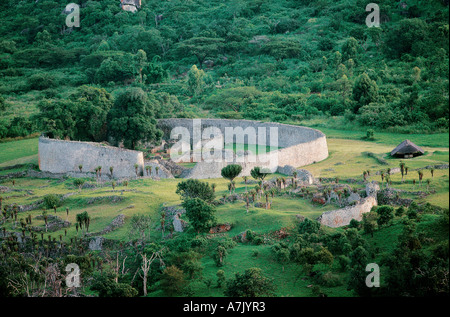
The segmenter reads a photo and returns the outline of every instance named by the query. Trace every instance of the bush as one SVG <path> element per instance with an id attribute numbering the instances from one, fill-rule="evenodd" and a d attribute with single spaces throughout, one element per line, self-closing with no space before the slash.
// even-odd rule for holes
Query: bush
<path id="1" fill-rule="evenodd" d="M 305 218 L 304 221 L 303 221 L 299 224 L 298 229 L 299 234 L 309 233 L 310 234 L 317 233 L 315 234 L 319 233 L 320 229 L 320 223 L 316 221 L 313 221 L 307 218 Z"/>
<path id="2" fill-rule="evenodd" d="M 162 289 L 167 296 L 171 296 L 182 295 L 186 289 L 187 285 L 187 281 L 185 279 L 183 271 L 174 266 L 168 266 L 164 271 L 160 280 Z"/>
<path id="3" fill-rule="evenodd" d="M 379 216 L 377 220 L 378 226 L 387 225 L 390 223 L 394 216 L 394 208 L 390 206 L 379 206 L 376 210 Z"/>
<path id="4" fill-rule="evenodd" d="M 194 179 L 190 179 L 180 182 L 177 186 L 176 193 L 182 197 L 182 199 L 188 199 L 199 198 L 207 202 L 213 201 L 215 197 L 215 194 L 209 183 L 204 182 Z"/>
<path id="5" fill-rule="evenodd" d="M 51 209 L 55 207 L 58 207 L 62 205 L 62 199 L 56 195 L 54 194 L 49 194 L 44 197 L 44 205 L 47 209 Z"/>
<path id="6" fill-rule="evenodd" d="M 273 295 L 275 288 L 272 280 L 270 280 L 263 275 L 261 269 L 257 268 L 251 268 L 242 273 L 235 273 L 235 278 L 227 283 L 227 287 L 225 291 L 225 296 L 232 297 L 254 297 L 269 296 Z"/>
<path id="7" fill-rule="evenodd" d="M 337 257 L 337 259 L 339 266 L 339 270 L 343 272 L 347 270 L 349 268 L 350 262 L 350 258 L 344 255 L 341 255 Z"/>
<path id="8" fill-rule="evenodd" d="M 323 286 L 330 287 L 334 287 L 342 285 L 343 283 L 342 279 L 337 275 L 332 273 L 333 272 L 329 271 L 325 273 L 321 272 L 320 273 L 315 275 L 315 279 L 317 283 Z"/>
<path id="9" fill-rule="evenodd" d="M 359 221 L 355 220 L 357 219 L 352 219 L 349 224 L 349 228 L 356 228 L 358 229 L 360 225 Z"/>
<path id="10" fill-rule="evenodd" d="M 56 79 L 53 75 L 46 73 L 40 73 L 32 75 L 27 79 L 27 81 L 29 89 L 36 90 L 43 90 L 56 87 L 57 83 Z"/>

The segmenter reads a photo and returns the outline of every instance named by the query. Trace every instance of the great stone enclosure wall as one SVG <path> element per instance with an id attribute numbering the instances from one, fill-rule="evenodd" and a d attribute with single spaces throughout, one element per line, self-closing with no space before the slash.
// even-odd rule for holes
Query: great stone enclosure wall
<path id="1" fill-rule="evenodd" d="M 138 164 L 138 173 L 142 174 L 144 166 L 144 157 L 142 152 L 129 150 L 110 146 L 103 145 L 99 143 L 57 140 L 44 137 L 39 137 L 39 167 L 42 171 L 54 173 L 75 173 L 79 172 L 79 165 L 82 165 L 82 172 L 93 172 L 98 166 L 102 166 L 102 174 L 106 175 L 110 173 L 110 167 L 113 167 L 113 173 L 114 177 L 119 178 L 131 177 L 136 176 L 135 164 Z"/>
<path id="2" fill-rule="evenodd" d="M 212 139 L 222 143 L 222 147 L 228 140 L 223 139 L 231 132 L 231 142 L 253 145 L 263 143 L 272 146 L 275 139 L 277 148 L 264 154 L 251 152 L 239 153 L 232 150 L 223 150 L 222 153 L 232 159 L 223 159 L 210 162 L 203 160 L 201 155 L 195 166 L 183 177 L 201 179 L 221 177 L 221 169 L 225 166 L 232 163 L 243 165 L 242 175 L 249 175 L 252 168 L 256 166 L 269 168 L 273 172 L 282 171 L 286 166 L 299 167 L 320 161 L 328 157 L 328 151 L 326 137 L 322 132 L 311 128 L 275 123 L 265 123 L 257 121 L 213 119 L 160 119 L 157 126 L 164 132 L 164 139 L 179 143 L 178 136 L 174 131 L 180 131 L 187 132 L 187 145 L 190 151 L 199 145 L 204 144 L 205 140 Z M 136 177 L 135 163 L 138 165 L 138 174 L 145 176 L 144 157 L 142 152 L 124 149 L 91 142 L 65 141 L 39 137 L 39 166 L 42 171 L 53 173 L 67 173 L 71 176 L 81 175 L 78 165 L 82 165 L 82 172 L 92 172 L 101 165 L 103 175 L 109 174 L 109 168 L 113 167 L 114 178 Z M 212 126 L 222 136 L 212 135 L 206 135 Z M 195 142 L 197 136 L 201 137 L 203 133 L 203 139 Z"/>
<path id="3" fill-rule="evenodd" d="M 208 119 L 162 119 L 158 121 L 159 128 L 164 132 L 164 140 L 172 140 L 177 138 L 177 132 L 187 132 L 190 137 L 187 145 L 195 152 L 195 148 L 201 146 L 199 138 L 203 137 L 203 141 L 214 138 L 223 143 L 243 143 L 251 145 L 262 144 L 273 146 L 273 140 L 278 141 L 275 145 L 279 148 L 263 154 L 257 153 L 235 153 L 231 150 L 224 150 L 223 158 L 229 155 L 233 158 L 228 161 L 224 159 L 210 162 L 201 159 L 186 177 L 202 179 L 221 177 L 220 171 L 225 166 L 232 163 L 239 164 L 243 167 L 241 175 L 249 175 L 252 168 L 258 166 L 270 169 L 272 173 L 286 166 L 300 167 L 323 160 L 328 157 L 328 151 L 326 137 L 322 132 L 314 129 L 298 126 L 283 124 L 244 120 Z M 212 134 L 211 127 L 214 127 L 220 135 Z M 256 138 L 250 136 L 256 133 Z"/>

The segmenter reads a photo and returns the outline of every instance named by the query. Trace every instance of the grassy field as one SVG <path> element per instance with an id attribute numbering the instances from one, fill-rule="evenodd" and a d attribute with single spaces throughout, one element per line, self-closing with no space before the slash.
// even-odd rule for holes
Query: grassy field
<path id="1" fill-rule="evenodd" d="M 71 194 L 57 210 L 56 214 L 66 220 L 65 208 L 69 208 L 68 222 L 75 223 L 76 214 L 87 211 L 91 218 L 90 232 L 102 231 L 118 214 L 125 214 L 125 225 L 119 229 L 104 235 L 105 238 L 124 241 L 128 239 L 129 219 L 135 214 L 143 214 L 150 215 L 153 221 L 151 238 L 157 240 L 162 237 L 159 227 L 160 209 L 162 205 L 170 206 L 180 204 L 179 196 L 175 194 L 176 186 L 181 179 L 165 179 L 159 180 L 143 179 L 131 180 L 126 188 L 119 184 L 113 192 L 110 182 L 77 192 L 72 179 L 63 180 L 19 178 L 15 180 L 14 190 L 3 194 L 3 203 L 26 205 L 41 199 L 48 194 Z M 343 180 L 351 178 L 362 182 L 362 171 L 371 170 L 370 180 L 381 182 L 381 176 L 374 174 L 378 171 L 399 166 L 400 160 L 390 158 L 388 154 L 397 144 L 398 136 L 386 135 L 386 142 L 371 142 L 349 138 L 328 138 L 329 156 L 326 160 L 304 167 L 318 177 L 338 177 Z M 294 229 L 296 222 L 296 215 L 301 215 L 314 220 L 324 212 L 338 208 L 331 205 L 321 206 L 312 204 L 307 200 L 285 195 L 273 198 L 272 209 L 254 208 L 252 204 L 248 214 L 243 201 L 218 205 L 216 215 L 219 223 L 232 223 L 232 229 L 225 235 L 233 237 L 249 229 L 264 236 L 281 228 Z M 252 245 L 239 242 L 229 253 L 225 264 L 222 268 L 228 278 L 251 267 L 260 267 L 267 276 L 274 279 L 277 296 L 312 296 L 310 287 L 311 282 L 301 276 L 299 265 L 288 263 L 282 265 L 275 260 L 271 252 L 271 245 Z M 424 182 L 413 187 L 412 179 L 418 180 L 418 173 L 412 170 L 430 165 L 449 163 L 449 152 L 442 141 L 431 142 L 419 144 L 426 150 L 425 155 L 404 161 L 412 169 L 402 182 L 400 173 L 392 175 L 392 187 L 406 191 L 401 197 L 414 197 L 408 192 L 421 191 L 428 192 L 417 202 L 427 202 L 445 208 L 449 207 L 449 169 L 436 170 L 433 178 L 429 170 L 424 171 Z M 8 166 L 24 162 L 37 162 L 37 139 L 0 143 L 0 166 Z M 391 252 L 401 231 L 401 225 L 397 219 L 392 226 L 376 232 L 371 241 L 380 247 L 381 252 Z M 222 296 L 222 290 L 213 287 L 208 288 L 203 281 L 197 280 L 191 284 L 195 296 Z M 211 257 L 205 255 L 202 259 L 203 271 L 203 279 L 211 279 L 215 285 L 217 268 Z M 328 296 L 353 296 L 343 285 L 330 288 L 321 287 Z M 64 242 L 82 234 L 76 232 L 74 225 L 67 229 L 67 237 L 63 230 L 45 234 L 57 238 L 62 235 Z M 207 182 L 216 184 L 216 196 L 219 198 L 228 193 L 227 181 L 223 179 L 211 179 Z M 436 216 L 427 214 L 421 225 L 422 230 L 433 231 L 430 227 Z M 245 185 L 242 178 L 236 178 L 236 193 L 245 192 Z M 33 217 L 43 214 L 41 209 L 19 214 L 19 219 L 29 214 Z M 0 180 L 0 186 L 12 187 L 12 180 Z M 22 169 L 0 170 L 0 176 Z M 44 226 L 44 221 L 33 219 L 33 225 Z M 153 292 L 148 296 L 161 296 L 161 292 Z M 14 229 L 11 222 L 6 225 L 7 230 Z M 343 230 L 327 228 L 331 233 Z M 95 185 L 95 180 L 90 178 L 89 183 Z M 425 183 L 427 179 L 431 180 L 430 186 Z M 343 272 L 341 280 L 346 280 Z M 278 175 L 269 175 L 269 179 Z M 54 212 L 49 210 L 50 216 Z M 374 154 L 368 157 L 369 152 Z"/>
<path id="2" fill-rule="evenodd" d="M 9 166 L 17 164 L 33 163 L 37 163 L 38 143 L 38 138 L 31 139 L 24 139 L 24 140 L 8 142 L 4 143 L 0 143 L 0 167 L 5 166 Z"/>

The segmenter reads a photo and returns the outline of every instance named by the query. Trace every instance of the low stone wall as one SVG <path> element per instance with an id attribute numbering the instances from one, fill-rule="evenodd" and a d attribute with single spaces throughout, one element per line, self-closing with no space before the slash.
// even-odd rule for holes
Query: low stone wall
<path id="1" fill-rule="evenodd" d="M 39 137 L 39 167 L 41 171 L 57 174 L 66 173 L 74 173 L 79 172 L 79 165 L 82 165 L 82 172 L 91 172 L 100 165 L 102 168 L 102 175 L 106 175 L 110 173 L 110 167 L 113 167 L 113 177 L 117 178 L 130 177 L 136 177 L 136 171 L 134 165 L 138 163 L 138 174 L 143 176 L 144 161 L 143 152 L 135 151 L 89 142 L 67 141 L 51 139 L 44 137 Z"/>
<path id="2" fill-rule="evenodd" d="M 371 196 L 361 199 L 361 202 L 355 205 L 344 208 L 323 213 L 317 220 L 317 221 L 326 226 L 335 228 L 345 226 L 349 224 L 352 219 L 359 221 L 363 220 L 362 219 L 362 214 L 366 213 L 371 211 L 372 207 L 377 205 L 377 201 L 375 197 Z"/>
<path id="3" fill-rule="evenodd" d="M 362 219 L 362 215 L 371 211 L 372 207 L 378 205 L 377 198 L 377 194 L 380 188 L 377 182 L 373 181 L 366 184 L 366 189 L 365 189 L 367 197 L 363 198 L 358 201 L 355 200 L 356 204 L 351 206 L 323 213 L 320 217 L 317 218 L 317 221 L 324 225 L 335 228 L 345 226 L 349 224 L 352 219 L 359 221 L 363 220 Z"/>
<path id="4" fill-rule="evenodd" d="M 262 155 L 248 154 L 242 157 L 230 151 L 223 150 L 230 155 L 230 161 L 206 162 L 200 159 L 196 166 L 189 171 L 185 178 L 221 178 L 220 172 L 222 168 L 229 164 L 240 164 L 243 168 L 241 176 L 250 175 L 250 170 L 256 166 L 269 168 L 272 172 L 276 172 L 278 168 L 287 165 L 298 167 L 320 161 L 328 157 L 328 151 L 326 137 L 322 132 L 314 129 L 298 126 L 283 124 L 244 120 L 210 119 L 162 119 L 158 121 L 158 127 L 163 131 L 165 140 L 172 140 L 171 134 L 174 128 L 189 132 L 191 150 L 200 145 L 202 141 L 194 138 L 194 134 L 199 137 L 203 134 L 206 128 L 214 127 L 219 130 L 223 136 L 227 137 L 227 131 L 231 131 L 235 134 L 227 141 L 252 145 L 264 143 L 265 139 L 268 146 L 271 139 L 276 137 L 280 149 L 271 151 Z M 253 131 L 258 136 L 253 139 L 248 134 Z M 205 136 L 206 140 L 212 136 Z M 217 136 L 219 141 L 224 140 Z"/>

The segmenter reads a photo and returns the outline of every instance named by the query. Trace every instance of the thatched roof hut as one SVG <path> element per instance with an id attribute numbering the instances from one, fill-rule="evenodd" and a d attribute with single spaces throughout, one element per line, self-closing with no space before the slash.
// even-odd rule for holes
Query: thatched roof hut
<path id="1" fill-rule="evenodd" d="M 418 146 L 409 140 L 407 138 L 406 140 L 399 144 L 395 149 L 391 151 L 390 155 L 396 157 L 409 158 L 417 156 L 424 154 L 424 150 L 423 150 Z"/>

